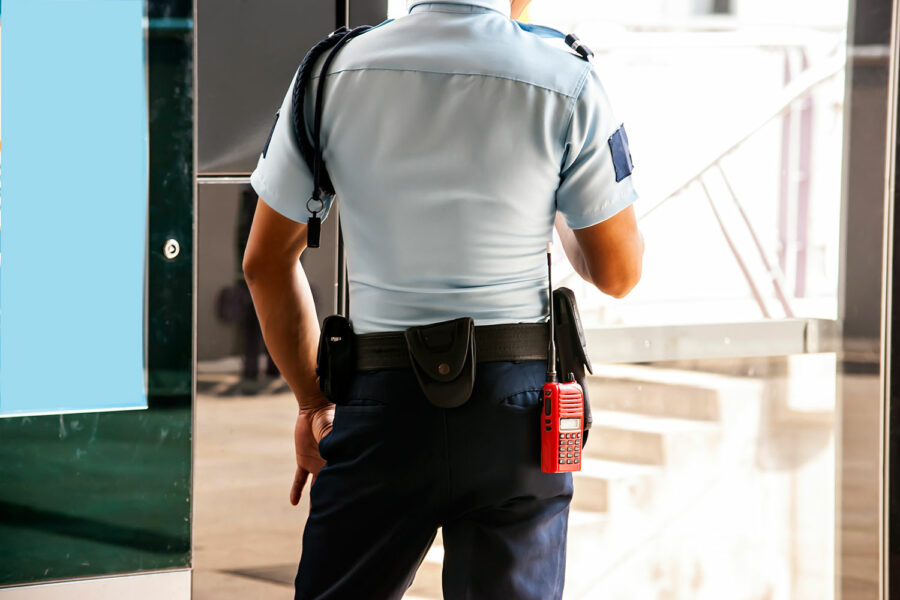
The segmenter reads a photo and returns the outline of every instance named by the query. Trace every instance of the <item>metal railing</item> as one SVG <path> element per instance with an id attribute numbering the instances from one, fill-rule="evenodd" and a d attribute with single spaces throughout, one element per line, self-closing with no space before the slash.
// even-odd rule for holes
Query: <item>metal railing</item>
<path id="1" fill-rule="evenodd" d="M 761 292 L 748 267 L 746 257 L 734 240 L 727 227 L 705 180 L 705 176 L 712 171 L 717 171 L 725 186 L 728 197 L 737 210 L 774 288 L 776 296 L 787 318 L 793 317 L 794 313 L 784 289 L 783 274 L 779 268 L 771 262 L 754 227 L 723 166 L 723 161 L 775 119 L 790 111 L 795 103 L 807 96 L 818 86 L 843 72 L 847 63 L 844 56 L 827 59 L 805 71 L 760 111 L 759 116 L 751 121 L 751 125 L 735 140 L 714 151 L 706 158 L 688 170 L 688 176 L 671 187 L 670 191 L 641 216 L 641 220 L 645 219 L 668 201 L 691 188 L 699 185 L 727 243 L 764 317 L 769 319 L 771 315 Z"/>

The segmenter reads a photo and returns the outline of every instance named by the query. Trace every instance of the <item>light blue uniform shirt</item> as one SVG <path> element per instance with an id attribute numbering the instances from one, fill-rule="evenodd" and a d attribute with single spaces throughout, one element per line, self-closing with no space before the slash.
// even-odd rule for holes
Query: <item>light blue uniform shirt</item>
<path id="1" fill-rule="evenodd" d="M 636 200 L 631 178 L 623 175 L 621 142 L 618 151 L 619 178 L 614 162 L 617 121 L 593 65 L 569 51 L 561 40 L 553 41 L 527 31 L 509 18 L 510 0 L 444 0 L 440 2 L 410 2 L 410 14 L 380 26 L 348 42 L 329 69 L 322 125 L 323 155 L 341 205 L 341 219 L 348 260 L 351 318 L 357 333 L 394 330 L 466 316 L 473 317 L 477 325 L 543 321 L 547 315 L 546 250 L 558 210 L 572 229 L 589 227 L 618 213 Z M 310 216 L 306 207 L 313 180 L 293 137 L 290 115 L 292 82 L 285 97 L 269 142 L 250 181 L 264 202 L 289 219 L 305 223 Z"/>

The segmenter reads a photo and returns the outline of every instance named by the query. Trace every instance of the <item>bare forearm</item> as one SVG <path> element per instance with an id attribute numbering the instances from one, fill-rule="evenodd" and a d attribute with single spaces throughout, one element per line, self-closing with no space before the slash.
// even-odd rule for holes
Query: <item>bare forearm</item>
<path id="1" fill-rule="evenodd" d="M 245 273 L 266 346 L 282 375 L 296 396 L 301 408 L 314 408 L 323 403 L 315 372 L 319 327 L 312 295 L 307 278 L 300 264 L 297 260 L 292 268 L 281 267 L 262 270 L 252 273 Z"/>
<path id="2" fill-rule="evenodd" d="M 555 226 L 565 253 L 569 261 L 576 273 L 586 281 L 593 283 L 589 270 L 582 251 L 578 244 L 573 232 L 567 225 L 563 216 L 558 212 L 556 216 Z"/>

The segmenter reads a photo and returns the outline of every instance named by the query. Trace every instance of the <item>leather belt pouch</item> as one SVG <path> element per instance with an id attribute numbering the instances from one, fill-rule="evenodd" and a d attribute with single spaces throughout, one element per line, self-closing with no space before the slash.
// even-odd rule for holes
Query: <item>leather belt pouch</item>
<path id="1" fill-rule="evenodd" d="M 355 370 L 355 335 L 350 320 L 341 315 L 331 315 L 324 319 L 321 331 L 317 353 L 317 365 L 316 372 L 319 377 L 319 386 L 324 395 L 332 402 L 336 404 L 341 404 L 345 402 Z"/>
<path id="2" fill-rule="evenodd" d="M 408 348 L 411 364 L 422 391 L 431 404 L 444 408 L 455 408 L 468 401 L 474 385 L 476 365 L 474 320 L 470 317 L 456 319 L 427 325 L 408 328 L 404 333 Z"/>
<path id="3" fill-rule="evenodd" d="M 584 405 L 584 427 L 582 448 L 586 445 L 589 431 L 592 424 L 591 408 L 586 383 L 586 371 L 592 373 L 592 367 L 586 351 L 586 341 L 574 294 L 569 288 L 561 287 L 553 291 L 555 327 L 555 341 L 557 347 L 558 369 L 561 379 L 567 380 L 570 373 L 574 375 L 574 379 L 581 385 L 583 391 Z"/>

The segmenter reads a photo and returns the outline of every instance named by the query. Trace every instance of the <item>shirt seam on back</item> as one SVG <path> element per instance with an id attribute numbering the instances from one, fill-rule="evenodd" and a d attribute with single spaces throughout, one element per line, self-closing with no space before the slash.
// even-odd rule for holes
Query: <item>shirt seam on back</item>
<path id="1" fill-rule="evenodd" d="M 560 176 L 562 174 L 567 156 L 566 141 L 570 134 L 576 106 L 578 100 L 583 90 L 587 80 L 587 76 L 593 67 L 589 62 L 584 69 L 574 90 L 574 95 L 570 97 L 568 108 L 567 106 L 568 115 L 566 119 L 566 126 L 563 128 L 560 143 L 563 158 L 560 167 Z M 559 189 L 558 186 L 554 196 L 554 206 L 558 212 L 558 193 Z"/>
<path id="2" fill-rule="evenodd" d="M 570 96 L 569 106 L 567 107 L 568 115 L 566 119 L 566 125 L 563 131 L 560 143 L 565 153 L 566 141 L 570 134 L 576 106 L 587 80 L 587 76 L 593 67 L 589 64 L 584 70 L 576 86 L 573 96 Z M 562 172 L 562 164 L 561 169 Z"/>
<path id="3" fill-rule="evenodd" d="M 564 131 L 564 136 L 561 141 L 564 145 L 567 138 L 568 138 L 574 116 L 575 108 L 586 83 L 588 75 L 592 69 L 592 65 L 589 63 L 584 69 L 576 85 L 572 96 L 569 96 L 570 100 L 569 107 L 567 108 L 568 112 L 566 127 Z"/>
<path id="4" fill-rule="evenodd" d="M 520 83 L 561 95 L 567 98 L 571 101 L 577 98 L 577 95 L 574 96 L 566 92 L 537 83 L 513 77 L 491 74 L 472 72 L 460 72 L 438 71 L 419 69 L 408 69 L 377 67 L 360 67 L 362 68 L 344 69 L 328 73 L 328 77 L 350 72 L 377 71 L 400 72 L 410 72 L 437 75 L 448 75 L 471 76 L 505 80 Z M 312 81 L 319 79 L 322 75 L 313 76 Z M 582 80 L 576 88 L 578 91 L 583 84 Z"/>

